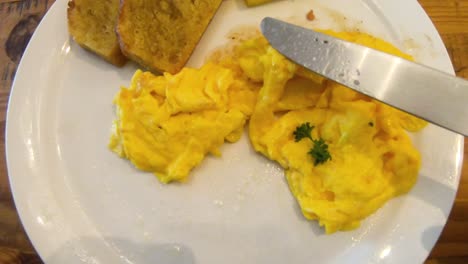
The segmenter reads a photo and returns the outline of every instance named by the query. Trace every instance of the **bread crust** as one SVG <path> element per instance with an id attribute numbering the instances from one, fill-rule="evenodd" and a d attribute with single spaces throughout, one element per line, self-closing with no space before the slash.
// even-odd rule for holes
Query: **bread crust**
<path id="1" fill-rule="evenodd" d="M 119 0 L 69 0 L 68 5 L 67 14 L 69 31 L 76 43 L 85 49 L 94 53 L 103 58 L 107 61 L 117 66 L 121 67 L 126 63 L 127 59 L 121 51 L 115 30 L 118 16 Z"/>

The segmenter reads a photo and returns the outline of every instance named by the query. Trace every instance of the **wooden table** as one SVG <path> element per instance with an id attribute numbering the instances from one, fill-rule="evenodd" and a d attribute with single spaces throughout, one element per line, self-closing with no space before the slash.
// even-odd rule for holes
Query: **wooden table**
<path id="1" fill-rule="evenodd" d="M 31 35 L 41 18 L 55 0 L 0 0 L 0 148 L 4 150 L 4 143 L 5 117 L 10 88 L 15 71 L 24 49 Z M 420 2 L 435 24 L 443 39 L 451 58 L 458 76 L 468 79 L 468 0 L 420 0 Z M 461 182 L 456 201 L 448 222 L 439 240 L 425 264 L 432 264 L 442 263 L 449 264 L 468 263 L 468 165 L 468 139 L 465 139 L 465 156 Z M 8 182 L 4 151 L 0 151 L 0 263 L 42 263 L 27 237 L 19 220 L 12 198 Z"/>

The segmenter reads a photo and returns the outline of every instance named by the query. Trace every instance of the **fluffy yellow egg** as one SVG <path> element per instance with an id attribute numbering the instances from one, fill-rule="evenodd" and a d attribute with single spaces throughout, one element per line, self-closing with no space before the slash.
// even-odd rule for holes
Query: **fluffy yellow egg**
<path id="1" fill-rule="evenodd" d="M 298 202 L 305 217 L 312 220 L 316 219 L 329 234 L 339 230 L 349 230 L 358 227 L 361 220 L 373 213 L 391 198 L 408 191 L 415 184 L 420 164 L 420 155 L 413 146 L 405 130 L 417 131 L 425 127 L 425 122 L 369 98 L 331 81 L 325 81 L 318 76 L 299 67 L 268 46 L 261 38 L 244 45 L 246 55 L 253 63 L 241 64 L 246 75 L 254 73 L 253 80 L 263 83 L 249 125 L 249 136 L 255 149 L 267 157 L 279 163 L 284 168 L 289 187 Z M 314 159 L 308 152 L 313 148 L 313 140 L 305 138 L 297 142 L 293 135 L 296 128 L 307 123 L 313 126 L 311 138 L 324 140 L 332 158 L 322 164 L 315 164 Z M 337 33 L 329 31 L 325 33 L 411 59 L 390 44 L 362 33 Z"/>
<path id="2" fill-rule="evenodd" d="M 186 68 L 176 75 L 166 74 L 162 76 L 156 76 L 148 72 L 137 71 L 133 77 L 129 88 L 122 88 L 114 100 L 117 110 L 117 119 L 114 123 L 114 131 L 110 139 L 109 147 L 120 156 L 128 159 L 139 169 L 152 172 L 158 177 L 161 182 L 180 181 L 186 180 L 190 171 L 202 161 L 206 154 L 220 155 L 219 148 L 225 141 L 234 142 L 240 138 L 246 121 L 253 110 L 256 95 L 256 91 L 243 81 L 235 79 L 232 70 L 214 64 L 208 63 L 198 70 Z"/>

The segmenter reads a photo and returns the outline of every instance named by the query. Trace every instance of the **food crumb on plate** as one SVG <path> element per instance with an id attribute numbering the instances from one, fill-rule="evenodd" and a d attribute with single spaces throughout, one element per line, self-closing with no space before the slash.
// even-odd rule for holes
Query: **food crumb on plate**
<path id="1" fill-rule="evenodd" d="M 311 9 L 307 14 L 306 16 L 307 20 L 312 21 L 316 19 L 315 15 L 313 10 Z"/>

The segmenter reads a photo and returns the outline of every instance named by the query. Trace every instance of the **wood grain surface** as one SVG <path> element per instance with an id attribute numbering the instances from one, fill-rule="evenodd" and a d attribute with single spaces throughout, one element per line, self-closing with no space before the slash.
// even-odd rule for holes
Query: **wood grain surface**
<path id="1" fill-rule="evenodd" d="M 10 89 L 18 63 L 31 36 L 39 22 L 54 0 L 0 0 L 0 148 L 4 149 L 4 144 L 5 117 Z M 457 75 L 468 79 L 468 0 L 418 0 L 431 18 L 442 37 L 452 60 Z M 463 162 L 463 171 L 458 194 L 447 224 L 439 240 L 425 264 L 455 264 L 468 263 L 468 140 L 465 138 L 465 158 Z M 5 153 L 1 150 L 0 155 L 0 264 L 21 263 L 42 263 L 27 237 L 21 224 L 13 202 L 9 186 L 5 161 Z"/>

